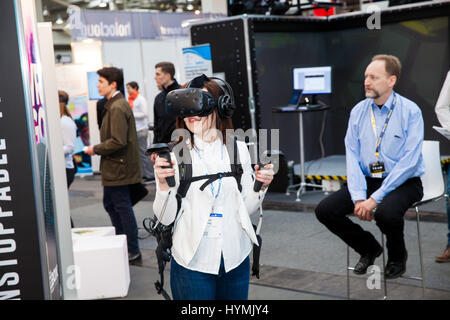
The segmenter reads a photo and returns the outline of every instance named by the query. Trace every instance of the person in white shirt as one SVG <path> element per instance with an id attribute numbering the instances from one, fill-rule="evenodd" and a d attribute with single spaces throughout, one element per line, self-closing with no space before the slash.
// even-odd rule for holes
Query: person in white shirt
<path id="1" fill-rule="evenodd" d="M 170 276 L 171 291 L 175 300 L 229 300 L 247 300 L 250 276 L 250 266 L 249 255 L 254 244 L 258 243 L 249 215 L 255 212 L 263 201 L 267 188 L 273 179 L 273 164 L 265 165 L 262 171 L 257 164 L 255 179 L 264 183 L 260 192 L 253 191 L 254 182 L 249 151 L 245 143 L 238 141 L 237 145 L 243 172 L 241 179 L 242 192 L 239 191 L 236 179 L 232 175 L 214 181 L 201 190 L 205 180 L 193 181 L 186 195 L 181 201 L 180 209 L 177 215 L 177 200 L 176 195 L 179 184 L 178 166 L 172 152 L 172 168 L 163 168 L 169 165 L 168 161 L 161 157 L 156 158 L 154 166 L 156 181 L 156 194 L 153 206 L 155 215 L 162 224 L 169 225 L 175 221 L 172 242 L 172 257 Z M 202 117 L 196 116 L 177 118 L 177 128 L 188 130 L 191 138 L 179 142 L 187 145 L 192 161 L 192 177 L 214 174 L 222 172 L 230 172 L 230 158 L 226 147 L 225 130 L 232 129 L 231 118 L 221 118 L 215 106 L 211 114 Z M 225 92 L 215 81 L 208 79 L 203 82 L 202 89 L 208 92 L 216 99 Z M 165 180 L 175 175 L 176 186 L 171 189 Z"/>
<path id="2" fill-rule="evenodd" d="M 144 154 L 147 150 L 148 144 L 148 123 L 147 104 L 146 100 L 139 91 L 139 86 L 137 82 L 133 81 L 126 84 L 128 96 L 128 100 L 129 104 L 132 109 L 135 120 L 139 146 L 139 151 L 142 168 L 143 177 L 144 183 L 148 183 L 154 180 L 154 175 L 151 164 L 149 158 Z"/>
<path id="3" fill-rule="evenodd" d="M 65 162 L 67 185 L 68 189 L 74 180 L 76 169 L 75 163 L 72 156 L 75 148 L 76 142 L 77 127 L 67 107 L 67 105 L 69 98 L 68 94 L 64 91 L 60 90 L 58 92 L 60 112 L 61 122 L 62 135 L 63 147 Z M 71 220 L 72 228 L 73 226 L 73 221 Z"/>
<path id="4" fill-rule="evenodd" d="M 442 127 L 450 131 L 450 70 L 447 74 L 445 81 L 441 89 L 439 97 L 435 107 L 435 111 L 438 119 Z M 437 255 L 435 258 L 435 262 L 450 262 L 450 204 L 447 198 L 447 211 L 448 225 L 447 244 L 442 254 Z M 450 165 L 447 169 L 447 189 L 446 193 L 449 194 L 450 192 Z"/>
<path id="5" fill-rule="evenodd" d="M 73 182 L 76 169 L 72 156 L 75 148 L 76 142 L 76 136 L 77 128 L 75 123 L 67 107 L 67 103 L 69 98 L 68 94 L 64 91 L 60 90 L 58 91 L 59 101 L 62 133 L 63 147 L 64 154 L 68 189 Z"/>

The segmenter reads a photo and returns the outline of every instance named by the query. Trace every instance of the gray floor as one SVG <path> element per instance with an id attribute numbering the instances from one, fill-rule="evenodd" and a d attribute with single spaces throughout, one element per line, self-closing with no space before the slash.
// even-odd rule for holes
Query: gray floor
<path id="1" fill-rule="evenodd" d="M 295 211 L 277 210 L 264 210 L 264 217 L 261 232 L 263 243 L 261 257 L 261 279 L 251 278 L 249 299 L 302 299 L 306 300 L 319 299 L 345 299 L 347 294 L 346 261 L 346 246 L 315 219 L 312 209 L 319 199 L 323 197 L 322 193 L 312 192 L 303 195 L 302 202 L 309 205 Z M 421 223 L 425 267 L 426 299 L 450 299 L 450 263 L 441 264 L 434 262 L 434 256 L 443 250 L 446 240 L 447 224 L 442 218 Z M 81 179 L 77 177 L 71 188 L 70 194 L 71 215 L 77 227 L 111 226 L 109 218 L 103 208 L 102 201 L 103 193 L 99 176 Z M 156 260 L 154 253 L 156 241 L 150 237 L 140 241 L 140 245 L 143 250 L 144 258 L 142 266 L 131 266 L 131 283 L 128 296 L 123 299 L 164 299 L 155 292 L 153 283 L 158 279 Z M 403 279 L 388 282 L 388 295 L 390 299 L 422 299 L 422 293 L 418 282 Z M 417 229 L 415 220 L 405 220 L 405 234 L 409 255 L 407 274 L 418 275 L 420 271 L 417 244 Z M 382 299 L 384 288 L 369 290 L 367 286 L 367 276 L 357 276 L 351 273 L 351 299 Z M 153 217 L 152 204 L 152 195 L 134 206 L 139 228 L 144 218 Z M 374 222 L 362 222 L 363 228 L 370 231 L 379 239 L 380 233 Z M 355 264 L 359 257 L 351 252 L 351 266 Z M 170 294 L 169 272 L 166 272 L 166 288 Z M 382 260 L 380 256 L 375 263 L 382 269 Z M 251 220 L 257 221 L 258 217 L 255 213 Z M 140 235 L 145 236 L 146 232 L 140 229 Z M 152 191 L 155 186 L 147 186 Z"/>

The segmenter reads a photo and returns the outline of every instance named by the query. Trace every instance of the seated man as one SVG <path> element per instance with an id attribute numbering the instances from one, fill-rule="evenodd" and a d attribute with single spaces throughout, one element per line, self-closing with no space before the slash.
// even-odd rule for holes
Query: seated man
<path id="1" fill-rule="evenodd" d="M 391 279 L 399 277 L 406 271 L 407 252 L 403 236 L 404 222 L 403 217 L 406 211 L 413 203 L 422 199 L 423 191 L 420 177 L 425 170 L 421 152 L 424 132 L 423 120 L 420 108 L 413 102 L 393 91 L 394 86 L 400 77 L 401 65 L 397 57 L 386 55 L 378 55 L 373 57 L 365 72 L 365 89 L 366 99 L 358 103 L 351 112 L 345 139 L 347 175 L 347 186 L 324 199 L 316 209 L 316 215 L 319 221 L 362 256 L 353 271 L 358 274 L 364 274 L 382 252 L 382 247 L 372 234 L 362 229 L 360 225 L 352 222 L 346 215 L 353 213 L 361 220 L 368 221 L 375 219 L 377 225 L 386 236 L 386 244 L 388 252 L 388 260 L 385 269 L 385 277 Z"/>

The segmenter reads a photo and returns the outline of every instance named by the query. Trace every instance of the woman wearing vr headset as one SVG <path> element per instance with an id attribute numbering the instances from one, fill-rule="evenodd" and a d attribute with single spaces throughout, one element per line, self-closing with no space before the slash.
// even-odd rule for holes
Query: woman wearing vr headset
<path id="1" fill-rule="evenodd" d="M 262 168 L 255 166 L 256 173 L 252 170 L 250 155 L 245 143 L 237 141 L 238 152 L 243 171 L 240 177 L 241 192 L 236 177 L 229 175 L 221 176 L 205 186 L 205 180 L 193 181 L 181 203 L 179 213 L 176 193 L 180 183 L 178 165 L 172 158 L 173 168 L 166 168 L 171 164 L 162 157 L 157 157 L 154 166 L 156 178 L 157 191 L 153 207 L 155 214 L 162 224 L 169 225 L 174 222 L 170 282 L 173 299 L 191 300 L 195 299 L 210 300 L 248 300 L 250 273 L 250 262 L 249 255 L 254 244 L 258 243 L 249 215 L 258 209 L 273 178 L 273 165 L 269 164 Z M 192 162 L 192 177 L 225 173 L 230 173 L 231 161 L 226 144 L 230 138 L 226 136 L 226 129 L 232 129 L 231 116 L 235 107 L 231 89 L 227 83 L 221 80 L 226 86 L 222 87 L 215 81 L 203 75 L 192 80 L 186 87 L 191 88 L 199 88 L 195 94 L 201 94 L 202 102 L 197 109 L 184 105 L 178 106 L 177 128 L 187 130 L 187 138 L 179 143 L 185 143 Z M 189 92 L 181 89 L 173 91 L 173 101 L 178 101 L 176 95 L 187 96 Z M 253 188 L 255 183 L 253 176 L 262 183 L 262 191 L 255 192 Z M 176 187 L 170 188 L 165 178 L 175 177 Z M 170 110 L 170 97 L 165 103 Z"/>

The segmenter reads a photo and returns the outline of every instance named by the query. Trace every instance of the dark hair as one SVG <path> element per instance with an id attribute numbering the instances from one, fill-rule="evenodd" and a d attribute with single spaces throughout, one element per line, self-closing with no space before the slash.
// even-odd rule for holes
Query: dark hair
<path id="1" fill-rule="evenodd" d="M 171 77 L 171 79 L 174 79 L 175 72 L 175 68 L 173 64 L 174 63 L 168 62 L 160 62 L 155 65 L 155 69 L 157 68 L 161 68 L 162 72 L 169 74 Z"/>
<path id="2" fill-rule="evenodd" d="M 71 114 L 67 106 L 68 100 L 69 100 L 69 96 L 66 92 L 62 90 L 58 90 L 58 92 L 59 102 L 64 104 L 64 106 L 63 107 L 60 103 L 60 112 L 62 111 L 64 115 L 68 116 L 68 117 L 72 118 Z"/>
<path id="3" fill-rule="evenodd" d="M 385 63 L 385 68 L 387 73 L 391 75 L 395 75 L 397 79 L 397 82 L 400 77 L 401 71 L 401 63 L 399 59 L 395 56 L 391 55 L 381 54 L 380 55 L 376 55 L 372 58 L 372 62 L 378 60 L 384 61 Z"/>
<path id="4" fill-rule="evenodd" d="M 137 90 L 139 90 L 139 86 L 137 82 L 133 81 L 132 81 L 128 83 L 127 82 L 127 86 L 129 86 L 134 89 Z"/>
<path id="5" fill-rule="evenodd" d="M 215 108 L 213 112 L 216 117 L 216 128 L 221 132 L 223 139 L 223 143 L 226 144 L 227 142 L 226 129 L 233 129 L 233 126 L 231 118 L 221 118 L 218 113 L 217 108 Z M 217 100 L 224 93 L 223 89 L 213 80 L 209 80 L 204 82 L 204 86 L 211 95 Z M 176 128 L 181 129 L 190 130 L 186 126 L 184 119 L 177 117 L 176 120 Z M 194 145 L 194 134 L 190 131 L 191 141 L 191 147 L 195 146 Z M 181 88 L 186 88 L 189 83 L 185 83 Z"/>
<path id="6" fill-rule="evenodd" d="M 62 90 L 58 90 L 58 94 L 59 102 L 66 104 L 67 104 L 69 99 L 69 95 L 64 91 Z"/>
<path id="7" fill-rule="evenodd" d="M 124 80 L 123 78 L 123 74 L 122 70 L 114 67 L 105 67 L 103 68 L 98 70 L 97 73 L 100 76 L 106 79 L 110 85 L 112 82 L 116 82 L 116 89 L 119 90 L 123 87 Z"/>

